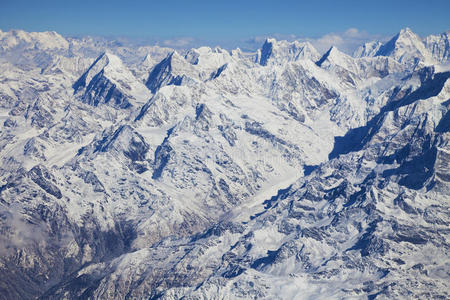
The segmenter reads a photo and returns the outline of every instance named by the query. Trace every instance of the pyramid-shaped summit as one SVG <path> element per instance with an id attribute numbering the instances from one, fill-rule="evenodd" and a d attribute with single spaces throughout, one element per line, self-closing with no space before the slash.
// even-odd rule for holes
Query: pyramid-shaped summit
<path id="1" fill-rule="evenodd" d="M 390 40 L 381 46 L 376 53 L 375 56 L 388 56 L 393 58 L 401 63 L 412 64 L 417 64 L 419 61 L 426 64 L 430 64 L 434 62 L 432 55 L 426 48 L 420 37 L 408 28 L 404 28 L 396 35 Z"/>
<path id="2" fill-rule="evenodd" d="M 128 68 L 123 64 L 119 57 L 111 53 L 105 52 L 98 57 L 87 70 L 73 85 L 74 93 L 78 95 L 82 101 L 91 105 L 96 106 L 102 103 L 111 105 L 118 108 L 126 108 L 145 103 L 149 98 L 151 94 L 147 88 L 135 78 Z"/>
<path id="3" fill-rule="evenodd" d="M 194 78 L 197 77 L 193 65 L 187 61 L 184 57 L 180 56 L 177 51 L 174 51 L 171 53 L 159 63 L 152 68 L 145 84 L 149 90 L 150 90 L 154 93 L 162 87 L 168 85 L 181 85 L 184 78 L 190 77 Z"/>

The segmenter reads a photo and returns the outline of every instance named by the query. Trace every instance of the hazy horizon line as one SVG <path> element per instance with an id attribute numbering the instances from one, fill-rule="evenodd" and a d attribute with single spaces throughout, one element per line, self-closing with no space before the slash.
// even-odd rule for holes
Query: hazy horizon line
<path id="1" fill-rule="evenodd" d="M 392 35 L 375 34 L 352 27 L 343 32 L 331 32 L 318 37 L 314 37 L 302 36 L 294 34 L 282 34 L 276 33 L 259 35 L 233 39 L 231 38 L 215 40 L 190 36 L 155 37 L 141 37 L 130 35 L 119 34 L 115 35 L 107 34 L 103 35 L 99 34 L 67 34 L 59 32 L 56 30 L 32 31 L 17 28 L 6 30 L 0 29 L 3 32 L 21 31 L 29 33 L 36 32 L 54 32 L 65 38 L 72 39 L 92 38 L 93 39 L 103 40 L 106 42 L 117 42 L 122 43 L 126 46 L 142 47 L 151 46 L 170 48 L 176 50 L 186 50 L 205 46 L 213 48 L 218 47 L 227 50 L 241 49 L 242 51 L 253 52 L 261 48 L 267 38 L 273 38 L 279 41 L 286 41 L 291 42 L 295 41 L 304 42 L 310 42 L 320 54 L 326 52 L 330 47 L 334 46 L 345 53 L 352 54 L 357 48 L 365 43 L 375 41 L 385 42 L 393 37 L 404 28 L 411 28 L 405 25 Z M 430 35 L 438 35 L 449 31 L 437 32 Z M 416 33 L 422 39 L 429 35 L 421 36 Z"/>

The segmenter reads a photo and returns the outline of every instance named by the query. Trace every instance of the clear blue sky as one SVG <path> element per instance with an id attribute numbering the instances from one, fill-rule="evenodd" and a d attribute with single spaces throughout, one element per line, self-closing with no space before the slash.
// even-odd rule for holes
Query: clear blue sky
<path id="1" fill-rule="evenodd" d="M 69 0 L 34 0 L 30 1 L 16 0 L 0 0 L 0 29 L 6 31 L 12 29 L 22 29 L 28 31 L 38 31 L 53 30 L 65 35 L 84 35 L 125 36 L 145 38 L 167 38 L 187 36 L 204 40 L 239 39 L 255 36 L 277 34 L 291 34 L 308 37 L 318 37 L 330 32 L 342 32 L 350 28 L 356 28 L 373 34 L 392 35 L 407 26 L 420 35 L 443 32 L 450 29 L 450 0 L 389 0 L 356 1 L 336 0 L 291 1 L 273 0 L 239 0 L 218 1 L 214 0 L 165 0 L 157 1 L 95 0 L 91 1 Z"/>

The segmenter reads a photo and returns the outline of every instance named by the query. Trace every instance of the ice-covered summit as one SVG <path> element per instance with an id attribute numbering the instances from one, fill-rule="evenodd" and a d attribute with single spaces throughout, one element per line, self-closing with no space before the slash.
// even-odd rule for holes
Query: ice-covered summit
<path id="1" fill-rule="evenodd" d="M 316 49 L 308 42 L 300 42 L 298 41 L 290 42 L 282 40 L 283 41 L 278 41 L 272 38 L 268 38 L 264 43 L 261 49 L 258 50 L 258 54 L 256 60 L 261 65 L 265 66 L 269 64 L 281 64 L 292 61 L 301 60 L 309 60 L 316 61 L 320 56 Z"/>
<path id="2" fill-rule="evenodd" d="M 450 43 L 449 41 L 450 31 L 447 31 L 439 35 L 429 35 L 424 39 L 424 43 L 426 47 L 432 54 L 434 58 L 438 61 L 442 63 L 449 63 L 450 59 Z"/>
<path id="3" fill-rule="evenodd" d="M 197 66 L 207 71 L 211 71 L 218 68 L 223 65 L 228 63 L 232 60 L 230 52 L 226 50 L 219 47 L 212 48 L 208 47 L 199 47 L 201 48 L 193 49 L 189 50 L 184 58 L 192 64 Z"/>
<path id="4" fill-rule="evenodd" d="M 331 64 L 335 64 L 344 66 L 348 65 L 349 62 L 354 60 L 352 57 L 340 51 L 337 47 L 333 46 L 332 47 L 315 63 L 319 66 L 326 66 Z"/>
<path id="5" fill-rule="evenodd" d="M 188 80 L 194 80 L 198 78 L 198 75 L 193 65 L 185 59 L 186 58 L 182 56 L 176 51 L 174 51 L 165 58 L 151 69 L 145 84 L 150 91 L 155 92 L 163 86 L 168 85 L 181 85 L 182 82 Z"/>
<path id="6" fill-rule="evenodd" d="M 370 57 L 374 56 L 383 44 L 379 41 L 370 41 L 372 42 L 368 42 L 361 46 L 357 48 L 353 54 L 353 56 L 357 58 L 366 57 Z"/>
<path id="7" fill-rule="evenodd" d="M 386 43 L 379 47 L 378 51 L 376 52 L 374 56 L 387 56 L 391 57 L 401 63 L 412 64 L 412 65 L 422 63 L 428 65 L 432 64 L 436 62 L 433 58 L 432 55 L 425 46 L 420 37 L 408 28 L 403 28 L 399 33 Z"/>
<path id="8" fill-rule="evenodd" d="M 119 57 L 106 51 L 98 57 L 87 70 L 73 85 L 74 93 L 81 95 L 82 101 L 96 106 L 100 103 L 111 103 L 115 106 L 126 108 L 133 105 L 137 105 L 145 103 L 150 97 L 151 93 L 142 83 L 137 80 L 131 72 L 122 62 Z"/>
<path id="9" fill-rule="evenodd" d="M 28 49 L 37 48 L 43 50 L 66 50 L 69 46 L 69 42 L 63 37 L 59 34 L 53 31 L 41 32 L 28 32 L 21 30 L 13 30 L 6 32 L 0 32 L 0 50 L 4 51 L 9 50 L 16 48 L 21 48 Z"/>

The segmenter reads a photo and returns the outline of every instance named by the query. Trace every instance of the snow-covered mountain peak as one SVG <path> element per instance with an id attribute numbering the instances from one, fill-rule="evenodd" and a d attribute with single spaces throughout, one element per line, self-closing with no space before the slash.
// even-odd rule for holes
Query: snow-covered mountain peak
<path id="1" fill-rule="evenodd" d="M 145 66 L 148 67 L 153 66 L 155 62 L 154 61 L 151 55 L 150 54 L 146 54 L 144 58 L 141 63 L 141 66 Z"/>
<path id="2" fill-rule="evenodd" d="M 161 63 L 163 63 L 168 66 L 177 68 L 178 67 L 187 65 L 188 63 L 185 57 L 184 57 L 177 51 L 175 50 L 168 54 L 166 58 L 161 61 Z"/>
<path id="3" fill-rule="evenodd" d="M 276 42 L 276 40 L 271 38 L 267 38 L 262 47 L 259 51 L 257 60 L 260 65 L 266 66 L 270 57 L 273 55 L 273 51 L 274 45 Z"/>
<path id="4" fill-rule="evenodd" d="M 115 55 L 108 51 L 106 51 L 98 58 L 101 58 L 97 61 L 96 65 L 100 66 L 98 67 L 104 66 L 105 73 L 106 72 L 125 72 L 123 71 L 128 69 L 127 68 L 123 63 L 121 59 L 116 55 Z"/>
<path id="5" fill-rule="evenodd" d="M 301 60 L 311 60 L 315 61 L 320 58 L 320 56 L 316 49 L 308 42 L 302 42 L 296 41 L 292 42 L 284 41 L 286 40 L 278 41 L 273 38 L 267 38 L 261 49 L 260 49 L 258 53 L 257 62 L 262 65 L 265 66 L 269 64 L 281 64 L 292 61 Z"/>
<path id="6" fill-rule="evenodd" d="M 188 77 L 192 79 L 197 77 L 195 69 L 191 62 L 190 62 L 184 57 L 180 55 L 177 51 L 173 51 L 165 58 L 160 62 L 153 67 L 146 81 L 145 85 L 154 93 L 163 86 L 168 85 L 181 85 L 183 79 L 188 78 Z M 189 56 L 189 59 L 195 59 L 195 56 Z M 194 51 L 190 51 L 191 55 L 193 55 Z"/>
<path id="7" fill-rule="evenodd" d="M 101 72 L 104 73 L 109 73 L 112 71 L 122 69 L 123 65 L 120 59 L 116 56 L 108 52 L 104 52 L 99 56 L 95 60 L 89 67 L 86 71 L 74 85 L 75 93 L 78 88 L 83 87 L 87 85 L 91 82 L 92 78 Z"/>
<path id="8" fill-rule="evenodd" d="M 379 49 L 379 48 L 384 44 L 379 41 L 370 41 L 372 42 L 368 42 L 361 46 L 357 48 L 353 54 L 354 57 L 356 58 L 367 57 L 371 57 L 375 56 L 375 55 Z"/>
<path id="9" fill-rule="evenodd" d="M 262 47 L 264 47 L 264 45 L 268 45 L 272 46 L 277 44 L 277 40 L 274 38 L 269 38 L 271 37 L 267 38 L 266 39 Z"/>
<path id="10" fill-rule="evenodd" d="M 350 61 L 352 60 L 352 57 L 340 51 L 336 46 L 333 46 L 329 48 L 329 50 L 315 63 L 319 66 L 323 66 L 331 64 L 341 65 L 345 65 Z"/>
<path id="11" fill-rule="evenodd" d="M 412 38 L 416 38 L 417 36 L 409 27 L 405 27 L 400 30 L 398 34 L 399 38 L 402 37 L 402 38 L 407 37 Z"/>
<path id="12" fill-rule="evenodd" d="M 335 46 L 331 46 L 327 51 L 322 57 L 322 58 L 325 57 L 330 57 L 338 55 L 341 53 L 343 53 Z"/>
<path id="13" fill-rule="evenodd" d="M 203 47 L 191 49 L 183 56 L 175 51 L 171 53 L 160 62 L 153 67 L 146 81 L 146 86 L 154 93 L 163 86 L 170 85 L 179 85 L 189 83 L 204 82 L 214 78 L 223 71 L 228 63 L 236 59 L 232 57 L 228 51 L 217 47 L 213 49 L 209 47 Z"/>
<path id="14" fill-rule="evenodd" d="M 450 61 L 450 41 L 449 43 L 450 30 L 445 32 L 438 35 L 429 35 L 424 39 L 424 43 L 426 47 L 432 54 L 435 59 L 440 62 L 446 64 Z"/>
<path id="15" fill-rule="evenodd" d="M 193 65 L 198 66 L 200 72 L 204 71 L 205 72 L 210 73 L 225 64 L 231 61 L 231 57 L 230 53 L 226 50 L 219 47 L 212 48 L 208 47 L 202 47 L 198 48 L 189 50 L 185 56 L 185 59 Z"/>
<path id="16" fill-rule="evenodd" d="M 183 59 L 183 58 L 179 53 L 177 50 L 173 50 L 167 57 L 171 60 L 172 59 Z"/>
<path id="17" fill-rule="evenodd" d="M 205 46 L 203 46 L 196 49 L 200 54 L 207 54 L 213 52 L 213 51 L 216 52 L 216 49 L 220 49 L 218 47 L 213 49 L 211 47 Z"/>
<path id="18" fill-rule="evenodd" d="M 122 108 L 126 108 L 134 104 L 142 104 L 147 101 L 151 94 L 149 90 L 140 82 L 134 76 L 131 72 L 123 63 L 119 57 L 107 51 L 100 55 L 92 64 L 88 69 L 73 85 L 74 91 L 77 95 L 81 93 L 82 101 L 90 104 L 96 106 L 100 103 L 109 103 L 114 97 L 113 105 Z"/>
<path id="19" fill-rule="evenodd" d="M 63 50 L 68 49 L 69 43 L 66 39 L 59 34 L 53 31 L 39 32 L 26 32 L 22 30 L 12 30 L 8 32 L 3 32 L 0 36 L 0 43 L 1 45 L 0 49 L 5 50 L 11 49 L 17 47 L 22 47 L 31 49 L 36 48 L 42 50 Z"/>
<path id="20" fill-rule="evenodd" d="M 385 57 L 381 56 L 377 57 L 369 57 L 355 58 L 340 51 L 333 45 L 322 57 L 319 61 L 316 62 L 316 65 L 329 71 L 329 72 L 333 72 L 343 85 L 352 88 L 358 85 L 358 83 L 363 82 L 370 78 L 382 78 L 392 73 L 397 73 L 402 71 L 405 67 L 390 57 Z"/>
<path id="21" fill-rule="evenodd" d="M 421 38 L 410 29 L 410 28 L 406 27 L 406 28 L 400 30 L 400 32 L 393 38 L 395 41 L 395 46 L 398 48 L 402 48 L 413 49 L 415 48 L 419 50 L 424 50 L 423 44 Z"/>
<path id="22" fill-rule="evenodd" d="M 231 55 L 234 56 L 241 57 L 239 56 L 243 55 L 243 51 L 238 47 L 238 48 L 231 50 Z"/>
<path id="23" fill-rule="evenodd" d="M 426 65 L 429 65 L 435 63 L 430 52 L 426 48 L 420 37 L 408 28 L 404 28 L 396 35 L 390 40 L 379 48 L 375 55 L 376 56 L 388 56 L 393 58 L 401 63 L 416 65 L 420 62 Z"/>
<path id="24" fill-rule="evenodd" d="M 191 49 L 186 53 L 184 58 L 190 63 L 193 65 L 197 65 L 199 62 L 199 58 L 201 54 L 203 54 L 208 53 L 212 51 L 210 47 L 201 47 L 199 48 L 195 48 Z"/>

